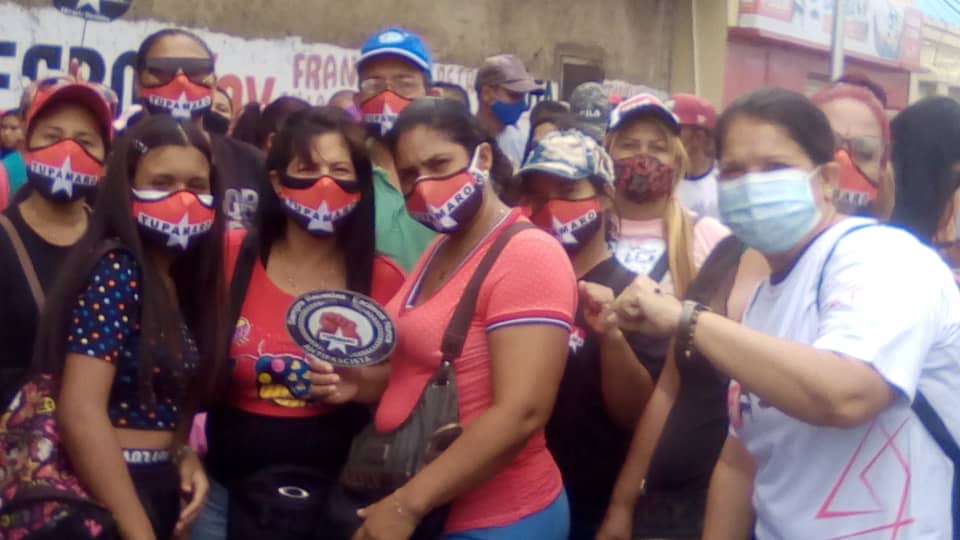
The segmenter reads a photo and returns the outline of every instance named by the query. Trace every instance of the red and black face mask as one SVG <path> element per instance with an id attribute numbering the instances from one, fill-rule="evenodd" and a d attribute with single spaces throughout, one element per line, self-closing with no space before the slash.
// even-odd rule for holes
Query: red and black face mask
<path id="1" fill-rule="evenodd" d="M 198 194 L 184 190 L 170 192 L 159 190 L 146 190 L 132 189 L 132 213 L 145 239 L 165 248 L 177 251 L 185 251 L 196 245 L 212 228 L 215 216 L 213 195 L 207 194 Z"/>
<path id="2" fill-rule="evenodd" d="M 167 113 L 178 119 L 189 119 L 194 116 L 200 116 L 212 107 L 214 91 L 212 87 L 193 82 L 186 74 L 180 73 L 164 84 L 141 88 L 141 100 L 144 106 L 153 114 Z"/>
<path id="3" fill-rule="evenodd" d="M 552 199 L 545 202 L 530 218 L 531 222 L 551 234 L 559 240 L 568 253 L 574 254 L 595 236 L 601 228 L 602 222 L 602 212 L 598 199 L 594 197 L 576 200 Z"/>
<path id="4" fill-rule="evenodd" d="M 846 149 L 841 148 L 836 151 L 835 160 L 839 165 L 840 172 L 839 183 L 839 188 L 834 197 L 834 204 L 840 212 L 851 215 L 869 215 L 878 195 L 878 185 L 861 170 Z"/>
<path id="5" fill-rule="evenodd" d="M 406 196 L 406 206 L 409 213 L 414 219 L 439 233 L 448 234 L 459 230 L 474 218 L 482 205 L 483 195 L 483 187 L 486 182 L 488 174 L 475 168 L 472 161 L 471 165 L 447 177 L 424 177 L 417 180 L 412 189 Z"/>
<path id="6" fill-rule="evenodd" d="M 643 203 L 658 199 L 671 193 L 674 187 L 674 182 L 676 175 L 674 167 L 663 163 L 653 156 L 643 155 L 644 156 L 625 158 L 614 161 L 615 181 L 615 186 L 618 192 L 628 200 L 635 203 Z"/>
<path id="7" fill-rule="evenodd" d="M 368 127 L 372 135 L 379 136 L 385 135 L 394 125 L 400 112 L 409 105 L 411 101 L 390 90 L 386 90 L 375 95 L 362 103 L 360 107 L 364 122 Z"/>
<path id="8" fill-rule="evenodd" d="M 361 199 L 359 182 L 339 180 L 328 176 L 311 179 L 296 178 L 283 174 L 280 178 L 281 188 L 279 196 L 285 211 L 290 218 L 309 233 L 316 236 L 330 236 L 335 234 L 341 225 L 355 209 Z"/>
<path id="9" fill-rule="evenodd" d="M 83 146 L 71 139 L 65 139 L 48 146 L 27 151 L 24 159 L 30 184 L 33 189 L 49 200 L 60 202 L 76 201 L 95 191 L 102 177 L 104 168 L 102 161 L 89 154 Z"/>

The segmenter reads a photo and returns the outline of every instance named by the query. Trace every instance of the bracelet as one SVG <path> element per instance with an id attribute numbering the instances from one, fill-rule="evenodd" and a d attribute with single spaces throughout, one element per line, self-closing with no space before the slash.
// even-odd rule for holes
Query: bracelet
<path id="1" fill-rule="evenodd" d="M 680 319 L 678 325 L 677 334 L 679 338 L 677 344 L 678 350 L 680 350 L 684 358 L 689 360 L 693 356 L 694 344 L 694 336 L 699 316 L 702 311 L 710 311 L 708 307 L 691 300 L 685 300 L 682 305 L 682 310 Z"/>
<path id="2" fill-rule="evenodd" d="M 186 457 L 188 453 L 192 451 L 192 448 L 188 445 L 184 444 L 179 447 L 173 454 L 172 459 L 173 463 L 177 465 L 181 464 Z"/>
<path id="3" fill-rule="evenodd" d="M 410 513 L 406 511 L 398 494 L 395 490 L 391 495 L 391 499 L 393 500 L 395 508 L 398 514 L 402 516 L 408 517 L 412 517 Z"/>

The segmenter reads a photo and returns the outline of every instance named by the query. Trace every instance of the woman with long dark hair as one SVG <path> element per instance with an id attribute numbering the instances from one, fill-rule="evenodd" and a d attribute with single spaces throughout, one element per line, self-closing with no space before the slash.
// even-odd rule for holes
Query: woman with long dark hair
<path id="1" fill-rule="evenodd" d="M 21 384 L 32 357 L 37 320 L 44 294 L 49 291 L 71 248 L 83 235 L 90 221 L 87 203 L 97 191 L 103 174 L 103 164 L 111 148 L 113 107 L 117 104 L 116 94 L 101 85 L 79 81 L 67 75 L 55 75 L 33 83 L 24 92 L 22 108 L 26 121 L 26 149 L 24 153 L 28 170 L 28 181 L 0 217 L 4 225 L 0 232 L 0 294 L 4 299 L 0 312 L 0 339 L 4 344 L 5 352 L 0 363 L 0 405 L 5 405 Z M 27 259 L 21 264 L 17 246 L 21 244 Z"/>
<path id="2" fill-rule="evenodd" d="M 373 170 L 363 142 L 364 130 L 343 111 L 331 106 L 292 113 L 275 136 L 267 162 L 272 190 L 264 193 L 260 212 L 251 230 L 230 232 L 227 249 L 227 269 L 236 277 L 240 272 L 238 260 L 250 260 L 249 280 L 242 292 L 242 304 L 229 352 L 231 367 L 225 402 L 211 412 L 207 425 L 209 452 L 204 460 L 214 481 L 212 496 L 193 532 L 194 539 L 211 539 L 246 534 L 249 538 L 268 533 L 254 529 L 260 518 L 244 519 L 255 479 L 268 477 L 282 467 L 300 467 L 331 482 L 338 474 L 353 436 L 369 420 L 367 408 L 349 401 L 371 401 L 359 388 L 358 378 L 378 380 L 370 387 L 381 390 L 386 378 L 386 367 L 356 368 L 341 374 L 333 373 L 330 365 L 308 357 L 288 333 L 285 318 L 288 308 L 306 293 L 318 290 L 345 290 L 368 295 L 385 304 L 403 281 L 402 270 L 374 250 Z M 279 529 L 286 524 L 269 525 L 272 538 L 286 538 Z M 335 389 L 331 381 L 343 383 Z"/>
<path id="3" fill-rule="evenodd" d="M 912 105 L 900 113 L 892 122 L 893 151 L 892 155 L 896 184 L 895 204 L 890 221 L 908 230 L 923 242 L 937 247 L 943 257 L 954 269 L 956 275 L 960 266 L 960 162 L 960 102 L 948 97 L 930 97 Z"/>
<path id="4" fill-rule="evenodd" d="M 463 353 L 453 362 L 462 434 L 434 460 L 391 495 L 359 512 L 364 522 L 354 539 L 407 539 L 424 516 L 435 508 L 451 504 L 445 528 L 446 538 L 511 538 L 566 539 L 569 528 L 568 507 L 559 471 L 545 444 L 543 430 L 551 411 L 563 370 L 575 298 L 575 279 L 568 259 L 557 242 L 543 231 L 532 229 L 517 232 L 499 255 L 479 289 L 475 311 L 464 341 Z M 466 108 L 452 100 L 421 97 L 403 110 L 388 138 L 411 216 L 441 234 L 427 251 L 386 310 L 397 323 L 398 345 L 390 361 L 390 378 L 376 411 L 376 428 L 381 431 L 394 431 L 410 414 L 425 385 L 440 366 L 442 329 L 447 325 L 473 273 L 500 234 L 525 218 L 495 197 L 491 178 L 511 169 L 508 161 Z"/>
<path id="5" fill-rule="evenodd" d="M 213 210 L 217 182 L 206 137 L 197 129 L 164 115 L 144 119 L 120 141 L 111 158 L 103 188 L 88 229 L 60 270 L 60 277 L 49 296 L 37 337 L 36 358 L 40 372 L 53 374 L 60 383 L 57 412 L 60 433 L 71 464 L 88 491 L 114 515 L 124 539 L 167 539 L 194 519 L 206 496 L 207 482 L 198 458 L 182 443 L 193 411 L 204 398 L 215 395 L 224 339 L 220 306 L 223 301 L 222 254 L 223 216 Z"/>
<path id="6" fill-rule="evenodd" d="M 165 28 L 146 37 L 138 48 L 135 65 L 135 94 L 147 113 L 152 115 L 165 114 L 191 123 L 199 129 L 203 129 L 203 119 L 213 106 L 217 81 L 215 65 L 216 55 L 200 36 L 181 28 Z M 260 194 L 267 186 L 261 186 L 264 156 L 260 150 L 233 138 L 213 132 L 208 132 L 215 165 L 220 174 L 224 192 L 221 198 L 222 210 L 227 216 L 228 228 L 241 228 L 249 225 L 256 211 Z"/>

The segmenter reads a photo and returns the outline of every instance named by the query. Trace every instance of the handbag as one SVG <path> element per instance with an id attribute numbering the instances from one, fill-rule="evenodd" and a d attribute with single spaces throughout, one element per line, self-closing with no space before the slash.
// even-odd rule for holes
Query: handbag
<path id="1" fill-rule="evenodd" d="M 57 431 L 55 415 L 56 407 L 55 397 L 56 388 L 53 377 L 47 374 L 39 374 L 30 378 L 24 383 L 0 418 L 0 537 L 10 540 L 69 539 L 107 540 L 117 538 L 117 527 L 109 511 L 95 502 L 83 487 L 71 468 Z M 44 301 L 44 294 L 32 262 L 18 233 L 6 216 L 0 215 L 0 224 L 9 236 L 39 313 Z M 116 245 L 108 242 L 101 247 L 104 253 Z"/>
<path id="2" fill-rule="evenodd" d="M 440 364 L 428 381 L 410 415 L 397 429 L 382 434 L 371 424 L 354 439 L 345 465 L 340 474 L 339 488 L 332 493 L 330 504 L 331 529 L 329 538 L 348 538 L 363 524 L 356 515 L 356 510 L 380 500 L 402 486 L 425 466 L 449 447 L 462 433 L 459 417 L 459 403 L 453 362 L 461 355 L 482 283 L 505 246 L 514 235 L 534 226 L 527 222 L 520 222 L 507 227 L 495 240 L 479 264 L 467 285 L 442 338 Z M 427 514 L 410 538 L 417 540 L 431 540 L 441 537 L 449 508 L 445 506 Z"/>
<path id="3" fill-rule="evenodd" d="M 228 508 L 227 535 L 228 540 L 252 540 L 268 538 L 275 540 L 307 540 L 318 538 L 318 534 L 323 528 L 328 490 L 333 483 L 331 478 L 310 468 L 297 466 L 277 465 L 262 469 L 243 479 L 229 489 L 230 496 Z"/>

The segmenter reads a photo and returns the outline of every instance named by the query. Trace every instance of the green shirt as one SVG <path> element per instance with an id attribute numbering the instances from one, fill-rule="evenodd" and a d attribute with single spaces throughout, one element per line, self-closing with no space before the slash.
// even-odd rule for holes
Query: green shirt
<path id="1" fill-rule="evenodd" d="M 435 236 L 435 232 L 411 218 L 406 209 L 403 195 L 390 182 L 386 171 L 378 167 L 374 167 L 373 179 L 375 208 L 375 239 L 377 251 L 393 259 L 407 272 L 412 270 L 420 256 Z"/>

